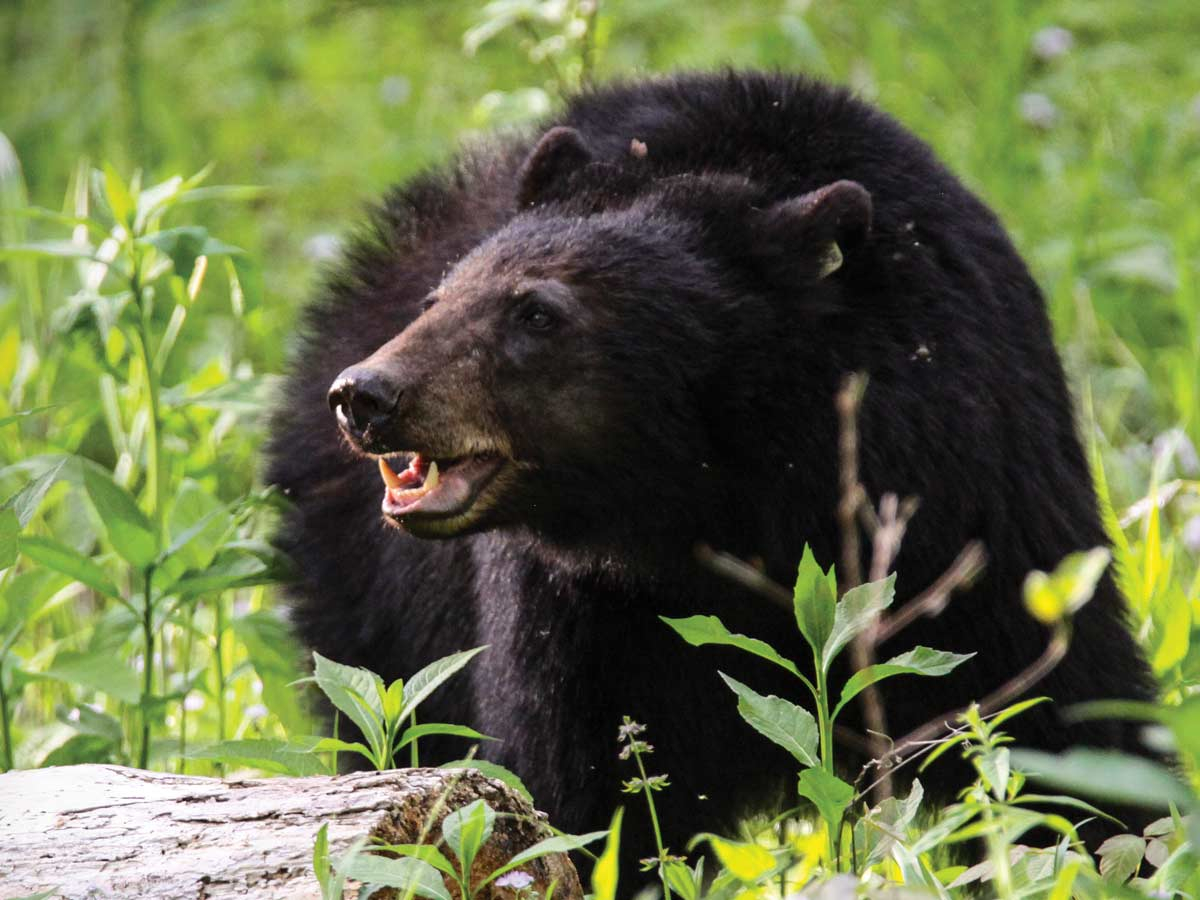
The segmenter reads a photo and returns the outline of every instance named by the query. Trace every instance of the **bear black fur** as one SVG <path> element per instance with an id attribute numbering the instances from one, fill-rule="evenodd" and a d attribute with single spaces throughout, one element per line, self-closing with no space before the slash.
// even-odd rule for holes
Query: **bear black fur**
<path id="1" fill-rule="evenodd" d="M 396 679 L 453 650 L 490 645 L 464 677 L 429 700 L 422 719 L 470 724 L 499 739 L 480 753 L 517 771 L 556 824 L 570 832 L 604 827 L 633 768 L 617 759 L 616 731 L 624 714 L 649 725 L 651 769 L 671 776 L 658 802 L 673 850 L 697 830 L 729 828 L 741 812 L 771 803 L 794 779 L 795 764 L 741 722 L 718 668 L 762 691 L 801 699 L 796 682 L 735 650 L 687 647 L 657 617 L 707 613 L 801 661 L 809 658 L 790 614 L 702 570 L 693 551 L 698 542 L 762 562 L 769 576 L 790 585 L 806 542 L 824 566 L 839 558 L 836 390 L 847 372 L 869 373 L 860 422 L 862 480 L 874 502 L 886 491 L 921 498 L 896 565 L 900 604 L 934 581 L 970 539 L 987 548 L 987 571 L 938 618 L 922 619 L 881 650 L 881 659 L 917 644 L 979 655 L 943 679 L 896 678 L 882 685 L 893 735 L 986 694 L 1041 654 L 1048 632 L 1023 611 L 1020 586 L 1030 569 L 1052 569 L 1066 553 L 1107 543 L 1041 294 L 996 217 L 899 124 L 842 90 L 785 74 L 692 74 L 603 87 L 575 97 L 541 137 L 496 139 L 390 193 L 307 311 L 270 442 L 268 478 L 295 502 L 277 538 L 304 573 L 293 592 L 295 628 L 321 654 Z M 1105 721 L 1065 726 L 1061 708 L 1096 698 L 1152 699 L 1155 685 L 1124 620 L 1124 604 L 1109 576 L 1077 617 L 1069 655 L 1035 690 L 1054 698 L 1009 723 L 1021 742 L 1053 751 L 1078 742 L 1139 751 L 1133 726 Z M 472 458 L 499 469 L 464 513 L 400 516 L 400 530 L 380 516 L 381 476 L 363 452 L 419 451 L 427 459 Z M 357 364 L 343 382 L 361 396 L 337 395 L 352 441 L 340 434 L 325 395 L 340 372 Z M 634 856 L 653 852 L 633 813 L 624 843 Z M 963 783 L 933 778 L 943 797 Z"/>

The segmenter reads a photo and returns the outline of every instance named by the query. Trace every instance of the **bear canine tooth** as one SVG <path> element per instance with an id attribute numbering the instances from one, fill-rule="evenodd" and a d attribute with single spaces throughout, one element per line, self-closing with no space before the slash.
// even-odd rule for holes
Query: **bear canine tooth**
<path id="1" fill-rule="evenodd" d="M 399 478 L 384 458 L 380 457 L 378 461 L 380 473 L 385 484 L 390 489 L 397 489 L 401 488 L 402 484 Z"/>
<path id="2" fill-rule="evenodd" d="M 432 461 L 429 465 L 428 471 L 426 475 L 423 487 L 426 491 L 430 491 L 436 487 L 438 483 L 438 469 L 436 461 Z"/>

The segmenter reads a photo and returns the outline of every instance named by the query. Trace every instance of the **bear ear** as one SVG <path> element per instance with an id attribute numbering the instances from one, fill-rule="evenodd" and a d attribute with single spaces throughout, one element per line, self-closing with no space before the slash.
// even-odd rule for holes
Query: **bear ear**
<path id="1" fill-rule="evenodd" d="M 542 193 L 555 182 L 562 179 L 591 162 L 592 156 L 579 131 L 571 127 L 557 126 L 546 132 L 523 163 L 518 175 L 517 203 L 520 208 L 535 204 Z"/>
<path id="2" fill-rule="evenodd" d="M 871 195 L 860 183 L 847 180 L 839 180 L 798 197 L 789 198 L 755 213 L 753 224 L 754 252 L 766 265 L 792 281 L 813 282 L 829 276 L 840 268 L 846 255 L 858 249 L 869 236 L 872 213 Z"/>

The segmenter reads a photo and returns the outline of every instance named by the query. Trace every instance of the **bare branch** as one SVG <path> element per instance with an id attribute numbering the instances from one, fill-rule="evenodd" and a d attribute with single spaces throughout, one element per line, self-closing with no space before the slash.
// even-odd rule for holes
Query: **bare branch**
<path id="1" fill-rule="evenodd" d="M 880 619 L 873 629 L 870 636 L 873 644 L 877 646 L 893 637 L 921 616 L 935 617 L 945 609 L 953 592 L 970 585 L 982 570 L 986 562 L 986 554 L 982 542 L 975 540 L 965 546 L 951 565 L 935 583 L 892 615 Z"/>
<path id="2" fill-rule="evenodd" d="M 701 564 L 715 573 L 740 585 L 763 598 L 790 611 L 793 607 L 793 593 L 770 578 L 758 569 L 733 555 L 715 550 L 705 543 L 698 543 L 694 551 L 697 559 Z"/>

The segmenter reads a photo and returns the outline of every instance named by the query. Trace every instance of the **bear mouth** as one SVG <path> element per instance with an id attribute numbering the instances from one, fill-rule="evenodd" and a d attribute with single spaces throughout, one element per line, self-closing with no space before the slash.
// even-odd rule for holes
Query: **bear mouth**
<path id="1" fill-rule="evenodd" d="M 387 458 L 378 457 L 379 470 L 385 487 L 382 508 L 383 514 L 403 525 L 413 521 L 457 518 L 468 512 L 504 465 L 504 458 L 497 454 L 491 453 L 433 460 L 420 453 L 413 453 L 404 471 L 396 472 Z"/>

